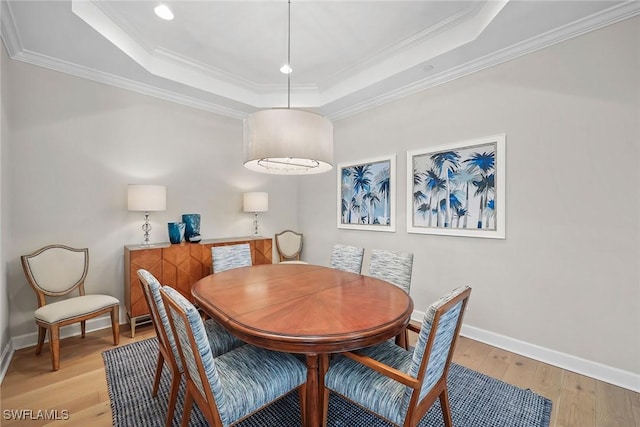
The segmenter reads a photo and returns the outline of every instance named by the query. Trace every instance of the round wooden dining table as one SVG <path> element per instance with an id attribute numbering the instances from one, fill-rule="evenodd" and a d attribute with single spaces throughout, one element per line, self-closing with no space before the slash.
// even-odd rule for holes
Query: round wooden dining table
<path id="1" fill-rule="evenodd" d="M 193 285 L 192 294 L 197 304 L 202 310 L 245 342 L 272 350 L 306 355 L 307 373 L 306 414 L 302 424 L 307 427 L 318 427 L 321 422 L 323 403 L 324 374 L 327 368 L 329 354 L 358 349 L 378 343 L 396 336 L 406 328 L 413 310 L 413 302 L 407 293 L 390 283 L 367 276 L 309 264 L 284 264 L 259 265 L 229 270 L 204 277 Z"/>

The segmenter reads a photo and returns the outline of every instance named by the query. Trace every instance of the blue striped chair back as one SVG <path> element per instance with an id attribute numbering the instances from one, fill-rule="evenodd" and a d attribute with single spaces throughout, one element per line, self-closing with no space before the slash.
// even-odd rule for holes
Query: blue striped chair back
<path id="1" fill-rule="evenodd" d="M 363 248 L 339 244 L 335 244 L 332 249 L 330 264 L 331 267 L 337 269 L 348 272 L 351 272 L 359 274 L 361 273 L 364 250 Z"/>
<path id="2" fill-rule="evenodd" d="M 370 276 L 387 281 L 401 288 L 409 294 L 411 285 L 413 258 L 413 254 L 406 252 L 397 252 L 379 249 L 372 249 L 369 267 L 369 272 Z"/>
<path id="3" fill-rule="evenodd" d="M 459 330 L 460 325 L 459 320 L 462 313 L 466 299 L 460 300 L 453 305 L 449 304 L 463 293 L 471 291 L 469 286 L 462 286 L 451 291 L 432 304 L 425 313 L 413 354 L 412 363 L 407 373 L 417 379 L 421 373 L 424 377 L 420 393 L 419 399 L 424 398 L 437 382 L 445 375 L 454 350 L 452 344 Z M 411 393 L 407 389 L 406 398 L 407 404 Z"/>
<path id="4" fill-rule="evenodd" d="M 216 273 L 222 272 L 230 269 L 243 267 L 252 265 L 251 251 L 248 243 L 234 245 L 218 246 L 212 246 L 212 263 L 213 272 Z"/>

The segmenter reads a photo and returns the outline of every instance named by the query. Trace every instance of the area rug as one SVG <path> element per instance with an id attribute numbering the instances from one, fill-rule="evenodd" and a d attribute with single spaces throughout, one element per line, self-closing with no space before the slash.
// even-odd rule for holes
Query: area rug
<path id="1" fill-rule="evenodd" d="M 549 427 L 552 402 L 530 391 L 513 386 L 456 364 L 451 365 L 448 381 L 453 423 L 457 427 Z M 158 397 L 152 398 L 151 392 L 158 352 L 156 338 L 144 340 L 103 352 L 114 427 L 159 427 L 164 425 L 170 385 L 170 373 L 166 367 L 163 372 Z M 294 392 L 277 401 L 239 423 L 238 427 L 296 427 L 301 425 L 298 395 Z M 392 425 L 335 395 L 331 394 L 328 417 L 328 427 L 387 427 Z M 420 422 L 419 427 L 439 427 L 444 425 L 439 404 L 437 401 Z M 184 382 L 182 382 L 173 423 L 174 427 L 179 425 L 182 414 Z M 206 421 L 195 404 L 189 427 L 207 426 Z"/>

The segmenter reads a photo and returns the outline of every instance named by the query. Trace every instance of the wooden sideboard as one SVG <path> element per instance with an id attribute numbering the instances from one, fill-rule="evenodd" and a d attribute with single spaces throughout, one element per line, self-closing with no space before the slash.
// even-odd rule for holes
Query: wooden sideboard
<path id="1" fill-rule="evenodd" d="M 126 245 L 124 251 L 125 271 L 125 304 L 128 318 L 131 328 L 131 336 L 135 337 L 135 329 L 137 324 L 150 322 L 149 311 L 137 274 L 138 269 L 146 269 L 158 279 L 162 284 L 173 287 L 192 302 L 191 286 L 200 279 L 212 273 L 212 264 L 211 247 L 245 243 L 249 243 L 251 250 L 253 264 L 272 264 L 272 238 L 260 238 L 242 237 L 219 239 L 203 240 L 198 243 L 189 243 L 171 244 L 167 243 L 157 244 L 151 247 L 141 247 L 137 245 Z"/>

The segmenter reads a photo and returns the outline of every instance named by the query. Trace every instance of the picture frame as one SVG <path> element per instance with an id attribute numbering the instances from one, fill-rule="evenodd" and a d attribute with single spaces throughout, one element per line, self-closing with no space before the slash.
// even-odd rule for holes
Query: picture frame
<path id="1" fill-rule="evenodd" d="M 375 231 L 396 232 L 396 154 L 357 161 L 338 164 L 337 169 L 337 228 L 342 229 L 349 229 Z"/>
<path id="2" fill-rule="evenodd" d="M 490 136 L 456 142 L 407 152 L 407 232 L 411 233 L 505 239 L 505 145 L 506 137 L 504 133 Z"/>

